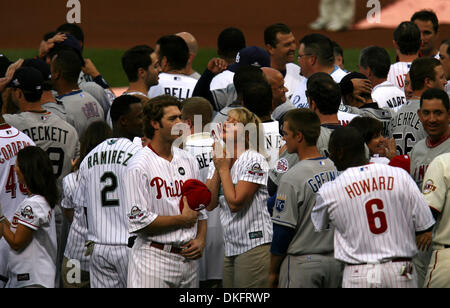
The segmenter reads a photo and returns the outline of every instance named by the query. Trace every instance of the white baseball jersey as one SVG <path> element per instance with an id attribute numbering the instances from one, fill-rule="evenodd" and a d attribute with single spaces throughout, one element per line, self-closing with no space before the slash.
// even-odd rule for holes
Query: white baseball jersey
<path id="1" fill-rule="evenodd" d="M 233 165 L 230 171 L 233 184 L 235 185 L 240 181 L 244 181 L 259 184 L 259 188 L 253 197 L 252 202 L 246 205 L 243 209 L 236 213 L 232 213 L 229 208 L 223 195 L 219 196 L 220 216 L 224 234 L 225 248 L 225 256 L 228 257 L 244 253 L 255 247 L 271 242 L 273 233 L 271 218 L 267 208 L 267 204 L 268 194 L 267 190 L 268 170 L 268 164 L 263 155 L 251 150 L 248 150 L 240 155 Z M 214 164 L 211 164 L 208 175 L 208 180 L 213 177 L 215 170 Z"/>
<path id="2" fill-rule="evenodd" d="M 379 108 L 389 108 L 396 112 L 400 109 L 400 107 L 406 103 L 406 99 L 404 91 L 395 86 L 387 80 L 373 87 L 371 95 L 373 101 L 377 103 Z"/>
<path id="3" fill-rule="evenodd" d="M 193 156 L 185 151 L 172 146 L 173 157 L 170 162 L 156 154 L 151 148 L 147 146 L 138 151 L 128 164 L 128 167 L 124 177 L 126 196 L 125 200 L 128 207 L 128 221 L 129 233 L 135 233 L 153 222 L 159 215 L 164 216 L 169 216 L 180 215 L 179 203 L 181 196 L 181 188 L 183 183 L 189 179 L 200 179 L 198 164 Z M 195 238 L 197 234 L 197 223 L 194 227 L 173 230 L 162 234 L 150 235 L 138 233 L 138 236 L 143 238 L 147 241 L 155 241 L 160 243 L 173 245 L 179 247 L 184 244 Z M 199 219 L 206 219 L 206 214 L 204 209 L 200 213 Z"/>
<path id="4" fill-rule="evenodd" d="M 407 75 L 409 71 L 411 66 L 411 62 L 397 62 L 393 64 L 391 64 L 389 72 L 387 78 L 387 80 L 403 91 L 404 91 L 406 76 Z"/>
<path id="5" fill-rule="evenodd" d="M 179 99 L 179 100 L 183 100 L 191 97 L 197 81 L 198 80 L 185 75 L 179 74 L 159 73 L 159 84 L 149 88 L 148 97 L 151 98 L 162 95 L 168 95 L 173 96 Z"/>
<path id="6" fill-rule="evenodd" d="M 450 245 L 450 184 L 450 153 L 446 153 L 438 156 L 431 162 L 425 174 L 422 189 L 423 196 L 429 206 L 441 214 L 436 224 L 433 234 L 433 245 Z"/>
<path id="7" fill-rule="evenodd" d="M 409 100 L 407 104 L 403 105 L 391 119 L 389 126 L 389 137 L 394 138 L 396 143 L 397 155 L 409 155 L 412 149 L 417 142 L 425 138 L 427 135 L 426 131 L 425 131 L 417 113 L 420 107 L 420 102 L 417 100 Z"/>
<path id="8" fill-rule="evenodd" d="M 199 280 L 202 281 L 214 279 L 222 279 L 224 252 L 224 247 L 223 232 L 219 217 L 220 209 L 218 207 L 212 211 L 207 212 L 208 220 L 205 247 L 203 251 L 203 255 L 199 260 Z M 190 153 L 196 158 L 200 172 L 200 180 L 205 184 L 207 177 L 209 168 L 212 163 L 212 153 L 214 140 L 210 136 L 208 133 L 200 133 L 188 136 L 184 149 Z"/>
<path id="9" fill-rule="evenodd" d="M 84 208 L 76 206 L 73 201 L 73 195 L 75 192 L 78 185 L 78 179 L 77 181 L 78 172 L 73 172 L 63 178 L 62 186 L 63 188 L 61 206 L 66 209 L 73 209 L 74 213 L 73 220 L 70 226 L 70 229 L 64 253 L 64 255 L 68 260 L 74 259 L 79 261 L 80 263 L 81 270 L 85 271 L 89 271 L 89 256 L 85 256 L 85 243 L 87 240 L 87 233 L 88 233 L 86 216 L 84 212 Z"/>
<path id="10" fill-rule="evenodd" d="M 284 86 L 289 90 L 286 92 L 286 96 L 289 100 L 291 98 L 298 87 L 304 78 L 304 77 L 300 75 L 300 68 L 301 67 L 296 64 L 292 63 L 287 63 L 286 66 L 286 73 L 284 77 L 284 82 L 285 80 Z"/>
<path id="11" fill-rule="evenodd" d="M 290 98 L 291 102 L 298 108 L 308 108 L 309 106 L 306 96 L 305 92 L 307 89 L 307 78 L 303 77 L 300 82 L 296 90 L 295 90 Z M 339 84 L 343 77 L 348 74 L 343 70 L 337 66 L 335 66 L 333 71 L 330 75 L 337 84 Z"/>
<path id="12" fill-rule="evenodd" d="M 281 148 L 285 143 L 285 142 L 279 132 L 280 127 L 278 121 L 273 121 L 269 122 L 262 122 L 262 126 L 264 130 L 265 146 L 266 153 L 269 155 L 269 168 L 274 168 L 275 164 L 279 158 L 279 152 Z"/>
<path id="13" fill-rule="evenodd" d="M 27 192 L 26 188 L 21 184 L 19 184 L 14 168 L 18 151 L 26 146 L 35 145 L 33 141 L 26 135 L 8 124 L 2 124 L 0 127 L 0 183 L 1 187 L 0 202 L 4 217 L 11 221 L 16 210 L 19 205 L 26 198 Z M 7 277 L 6 268 L 8 257 L 9 246 L 3 238 L 0 238 L 0 275 Z"/>
<path id="14" fill-rule="evenodd" d="M 75 128 L 57 116 L 49 112 L 44 113 L 28 112 L 22 112 L 18 114 L 4 114 L 5 121 L 28 135 L 35 143 L 39 147 L 44 150 L 48 154 L 51 161 L 52 161 L 54 174 L 58 181 L 58 187 L 61 188 L 62 178 L 71 172 L 72 164 L 72 160 L 79 156 L 79 148 L 80 146 L 78 133 Z"/>
<path id="15" fill-rule="evenodd" d="M 33 195 L 24 200 L 19 206 L 11 222 L 11 230 L 15 233 L 18 225 L 21 224 L 33 231 L 33 236 L 31 241 L 24 250 L 17 252 L 11 249 L 9 253 L 8 272 L 9 281 L 5 287 L 14 288 L 19 288 L 32 285 L 40 285 L 49 288 L 55 287 L 56 264 L 57 246 L 55 220 L 52 210 L 44 197 L 37 195 Z"/>
<path id="16" fill-rule="evenodd" d="M 432 144 L 428 136 L 427 138 L 423 139 L 416 143 L 411 152 L 410 157 L 410 173 L 419 188 L 422 188 L 422 184 L 424 177 L 425 172 L 426 172 L 429 165 L 434 158 L 441 154 L 450 152 L 450 138 L 448 137 L 440 142 L 436 144 Z"/>
<path id="17" fill-rule="evenodd" d="M 105 119 L 105 115 L 102 107 L 94 97 L 87 92 L 80 89 L 61 96 L 56 97 L 57 100 L 61 101 L 68 115 L 70 115 L 67 120 L 72 119 L 73 123 L 69 122 L 76 130 L 80 139 L 83 135 L 86 129 L 92 122 Z"/>
<path id="18" fill-rule="evenodd" d="M 416 244 L 415 233 L 426 230 L 435 223 L 429 208 L 416 185 L 407 172 L 400 168 L 393 167 L 383 164 L 369 164 L 362 166 L 349 168 L 342 173 L 332 182 L 325 183 L 320 189 L 317 196 L 317 201 L 311 216 L 317 231 L 325 230 L 331 221 L 335 228 L 334 246 L 335 250 L 335 258 L 349 264 L 373 263 L 400 257 L 407 257 L 412 258 L 418 251 Z"/>
<path id="19" fill-rule="evenodd" d="M 83 159 L 78 172 L 78 180 L 79 184 L 73 196 L 73 202 L 80 207 L 86 207 L 87 211 L 88 233 L 88 240 L 101 244 L 110 245 L 127 245 L 129 237 L 127 219 L 128 209 L 124 194 L 125 185 L 123 181 L 125 170 L 134 154 L 141 148 L 126 138 L 112 138 L 104 141 L 97 146 Z"/>
<path id="20" fill-rule="evenodd" d="M 218 89 L 222 89 L 226 88 L 229 84 L 233 84 L 233 80 L 234 76 L 235 73 L 229 70 L 224 70 L 224 71 L 216 75 L 212 80 L 210 84 L 210 91 L 216 90 Z"/>

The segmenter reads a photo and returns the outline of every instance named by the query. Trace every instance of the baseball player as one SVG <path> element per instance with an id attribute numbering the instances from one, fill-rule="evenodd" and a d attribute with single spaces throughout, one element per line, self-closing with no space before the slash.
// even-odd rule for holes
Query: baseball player
<path id="1" fill-rule="evenodd" d="M 77 78 L 81 69 L 81 63 L 78 57 L 74 51 L 64 50 L 59 52 L 53 57 L 50 65 L 52 82 L 54 87 L 58 94 L 56 98 L 64 105 L 66 112 L 70 115 L 73 122 L 69 123 L 75 127 L 79 136 L 81 136 L 88 125 L 97 120 L 105 120 L 105 115 L 102 107 L 95 98 L 88 93 L 80 89 L 77 83 Z"/>
<path id="2" fill-rule="evenodd" d="M 189 125 L 191 134 L 187 137 L 184 145 L 184 149 L 193 155 L 197 160 L 200 171 L 200 179 L 204 184 L 207 178 L 209 167 L 213 163 L 212 158 L 212 153 L 214 140 L 207 129 L 207 124 L 210 123 L 212 115 L 212 108 L 210 103 L 205 99 L 197 97 L 193 97 L 184 101 L 182 111 L 182 117 L 184 122 Z M 206 244 L 203 252 L 203 256 L 199 259 L 199 272 L 200 288 L 205 287 L 220 287 L 222 284 L 224 249 L 223 230 L 220 222 L 219 211 L 217 207 L 215 210 L 208 212 L 208 218 L 206 238 Z M 200 129 L 206 128 L 206 132 Z M 201 119 L 197 118 L 201 115 Z"/>
<path id="3" fill-rule="evenodd" d="M 391 119 L 389 127 L 389 136 L 395 139 L 397 147 L 397 154 L 402 155 L 409 155 L 414 145 L 419 141 L 426 137 L 426 133 L 419 118 L 418 111 L 420 107 L 420 98 L 426 89 L 433 88 L 444 89 L 446 82 L 442 66 L 438 60 L 433 58 L 418 58 L 412 63 L 409 75 L 413 92 L 413 98 L 409 100 L 407 104 L 401 107 L 397 113 Z"/>
<path id="4" fill-rule="evenodd" d="M 158 56 L 158 60 L 161 66 L 161 72 L 159 75 L 159 84 L 151 87 L 148 92 L 148 97 L 151 98 L 162 95 L 168 95 L 176 97 L 180 100 L 183 100 L 192 96 L 197 81 L 198 80 L 184 74 L 189 56 L 189 50 L 185 41 L 180 37 L 176 35 L 168 35 L 160 38 L 157 42 L 155 52 Z"/>
<path id="5" fill-rule="evenodd" d="M 410 154 L 410 174 L 420 189 L 422 186 L 424 175 L 430 162 L 437 156 L 444 153 L 450 152 L 450 134 L 449 121 L 450 117 L 449 106 L 449 98 L 445 91 L 438 89 L 428 89 L 421 96 L 420 108 L 418 111 L 419 118 L 428 136 L 415 144 Z M 423 286 L 428 265 L 431 255 L 431 249 L 423 249 L 414 260 L 419 276 L 419 287 Z"/>
<path id="6" fill-rule="evenodd" d="M 112 137 L 112 131 L 109 125 L 102 121 L 97 121 L 88 126 L 82 139 L 80 146 L 80 156 L 74 164 L 73 169 L 74 171 L 63 178 L 62 187 L 62 196 L 61 205 L 65 216 L 70 223 L 70 228 L 64 253 L 61 272 L 61 279 L 64 288 L 86 288 L 90 287 L 89 267 L 89 261 L 90 257 L 85 254 L 86 249 L 85 245 L 87 240 L 88 228 L 85 212 L 83 207 L 79 207 L 73 202 L 74 194 L 78 186 L 78 171 L 80 164 L 86 155 L 97 145 L 107 139 Z M 73 281 L 72 270 L 75 267 L 74 260 L 78 260 L 81 272 L 80 276 L 80 281 Z"/>
<path id="7" fill-rule="evenodd" d="M 397 62 L 391 65 L 388 73 L 387 80 L 402 90 L 404 90 L 406 75 L 410 69 L 412 62 L 418 58 L 418 54 L 421 43 L 421 37 L 419 28 L 412 22 L 401 22 L 394 31 L 393 35 L 394 41 L 394 46 L 398 58 Z"/>
<path id="8" fill-rule="evenodd" d="M 283 137 L 286 142 L 288 152 L 298 155 L 300 161 L 282 176 L 278 190 L 272 217 L 274 233 L 271 249 L 271 286 L 287 288 L 310 287 L 340 287 L 343 267 L 333 256 L 333 230 L 319 233 L 315 232 L 311 220 L 311 211 L 315 201 L 315 194 L 324 182 L 331 181 L 337 177 L 337 171 L 332 161 L 321 155 L 315 145 L 320 133 L 320 121 L 318 117 L 313 111 L 306 109 L 298 109 L 287 112 L 283 126 Z M 319 261 L 319 266 L 310 266 Z"/>
<path id="9" fill-rule="evenodd" d="M 422 192 L 424 197 L 431 209 L 437 221 L 433 231 L 432 242 L 432 255 L 425 281 L 425 287 L 430 288 L 446 288 L 450 287 L 450 282 L 448 268 L 447 264 L 449 260 L 450 237 L 448 233 L 449 217 L 450 187 L 450 172 L 449 168 L 450 164 L 450 153 L 446 153 L 436 157 L 430 164 L 425 174 Z"/>
<path id="10" fill-rule="evenodd" d="M 412 288 L 417 287 L 417 274 L 410 259 L 417 254 L 416 236 L 421 239 L 423 231 L 430 231 L 435 222 L 428 206 L 410 176 L 402 169 L 383 164 L 368 164 L 362 137 L 356 129 L 351 127 L 345 127 L 334 131 L 330 139 L 330 156 L 341 173 L 334 181 L 323 184 L 317 194 L 316 204 L 312 211 L 311 217 L 316 231 L 327 230 L 331 222 L 335 229 L 334 242 L 335 258 L 346 264 L 344 271 L 342 287 L 392 287 Z"/>
<path id="11" fill-rule="evenodd" d="M 3 116 L 0 116 L 0 161 L 1 171 L 0 184 L 2 188 L 0 195 L 0 202 L 2 209 L 2 216 L 11 221 L 16 210 L 19 205 L 26 197 L 27 190 L 23 185 L 19 183 L 14 169 L 18 151 L 26 146 L 35 145 L 33 141 L 26 135 L 10 125 L 5 123 Z M 0 238 L 0 289 L 7 282 L 7 268 L 9 247 L 4 239 Z"/>
<path id="12" fill-rule="evenodd" d="M 127 218 L 128 210 L 127 203 L 124 202 L 125 186 L 123 179 L 126 169 L 131 159 L 141 147 L 133 143 L 132 139 L 136 136 L 140 136 L 142 129 L 142 121 L 143 107 L 139 98 L 129 95 L 123 95 L 114 100 L 111 110 L 111 117 L 113 124 L 113 137 L 104 141 L 97 146 L 83 159 L 78 172 L 78 186 L 74 194 L 73 201 L 78 206 L 86 208 L 88 227 L 88 241 L 92 241 L 87 253 L 91 253 L 89 267 L 91 286 L 95 288 L 101 287 L 122 288 L 127 286 L 128 262 L 128 227 Z"/>
<path id="13" fill-rule="evenodd" d="M 386 79 L 390 68 L 390 56 L 384 48 L 376 46 L 371 46 L 362 50 L 360 54 L 359 64 L 360 72 L 366 76 L 372 83 L 373 87 L 371 95 L 374 102 L 376 102 L 380 108 L 390 108 L 396 112 L 402 105 L 406 103 L 405 93 Z"/>
<path id="14" fill-rule="evenodd" d="M 290 99 L 302 80 L 303 79 L 300 73 L 300 68 L 297 64 L 293 63 L 295 59 L 296 41 L 291 29 L 286 24 L 278 23 L 267 27 L 264 32 L 264 41 L 266 49 L 270 55 L 270 67 L 274 68 L 282 73 L 285 82 L 284 85 L 288 90 L 286 94 L 286 98 Z"/>
<path id="15" fill-rule="evenodd" d="M 20 183 L 26 187 L 28 196 L 17 208 L 11 222 L 4 218 L 0 223 L 1 233 L 10 247 L 7 267 L 9 279 L 6 288 L 40 287 L 51 288 L 55 287 L 57 245 L 56 238 L 55 220 L 53 209 L 59 199 L 56 179 L 53 174 L 52 166 L 47 154 L 37 146 L 29 146 L 20 150 L 17 155 L 17 162 L 15 169 Z"/>
<path id="16" fill-rule="evenodd" d="M 199 213 L 191 210 L 185 198 L 181 199 L 182 195 L 181 188 L 183 183 L 189 179 L 199 179 L 199 169 L 194 157 L 187 152 L 171 145 L 179 136 L 172 134 L 172 127 L 181 122 L 180 102 L 174 97 L 165 95 L 150 100 L 144 109 L 144 136 L 150 139 L 149 144 L 138 152 L 129 163 L 124 178 L 126 196 L 125 201 L 128 207 L 128 232 L 137 234 L 137 238 L 130 252 L 127 286 L 131 288 L 142 287 L 198 287 L 197 259 L 201 256 L 205 241 L 206 231 L 206 216 L 204 211 Z M 181 212 L 179 205 L 182 199 L 184 206 Z"/>

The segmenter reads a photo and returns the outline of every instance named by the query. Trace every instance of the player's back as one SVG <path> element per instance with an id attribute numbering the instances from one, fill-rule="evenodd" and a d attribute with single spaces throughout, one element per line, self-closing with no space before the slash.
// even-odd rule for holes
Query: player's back
<path id="1" fill-rule="evenodd" d="M 389 122 L 389 136 L 395 139 L 397 151 L 397 155 L 409 155 L 412 149 L 417 142 L 425 138 L 427 135 L 426 131 L 425 131 L 417 113 L 420 107 L 420 102 L 417 100 L 409 100 L 406 104 L 402 106 Z"/>
<path id="2" fill-rule="evenodd" d="M 284 77 L 284 82 L 285 80 L 284 86 L 289 90 L 286 92 L 286 96 L 289 100 L 291 98 L 304 77 L 303 78 L 300 74 L 300 68 L 297 64 L 293 63 L 287 63 L 286 66 L 286 73 Z"/>
<path id="3" fill-rule="evenodd" d="M 400 109 L 400 107 L 406 103 L 406 99 L 404 91 L 395 86 L 389 81 L 386 81 L 382 83 L 375 86 L 372 91 L 371 95 L 373 101 L 377 103 L 380 108 L 389 108 L 396 112 Z"/>
<path id="4" fill-rule="evenodd" d="M 124 200 L 124 191 L 123 176 L 130 160 L 141 147 L 124 138 L 112 138 L 106 140 L 93 149 L 84 159 L 80 166 L 79 173 L 79 184 L 74 195 L 74 204 L 87 207 L 88 233 L 88 239 L 101 244 L 126 245 L 128 241 L 127 205 L 123 204 Z"/>
<path id="5" fill-rule="evenodd" d="M 269 122 L 263 122 L 262 124 L 264 131 L 264 135 L 265 149 L 268 156 L 269 154 L 269 168 L 273 168 L 276 162 L 279 158 L 279 153 L 280 149 L 285 142 L 283 141 L 279 131 L 279 121 L 271 121 Z"/>
<path id="6" fill-rule="evenodd" d="M 205 183 L 207 177 L 209 166 L 212 162 L 212 153 L 214 141 L 213 138 L 211 138 L 209 133 L 197 133 L 199 134 L 194 134 L 187 137 L 184 149 L 185 150 L 192 154 L 195 158 L 197 160 L 200 172 L 200 178 L 199 180 Z"/>
<path id="7" fill-rule="evenodd" d="M 49 112 L 44 113 L 28 112 L 23 112 L 18 114 L 13 114 L 3 115 L 6 121 L 20 130 L 30 137 L 36 145 L 44 150 L 48 154 L 53 166 L 54 173 L 58 180 L 58 186 L 61 187 L 62 179 L 65 175 L 69 174 L 72 167 L 72 160 L 76 158 L 79 154 L 79 137 L 75 128 L 59 117 Z"/>
<path id="8" fill-rule="evenodd" d="M 378 120 L 382 123 L 382 136 L 389 136 L 389 128 L 390 122 L 395 112 L 388 108 L 379 108 L 376 103 L 371 103 L 359 108 L 352 106 L 346 106 L 348 112 L 364 117 L 369 117 L 374 118 Z"/>
<path id="9" fill-rule="evenodd" d="M 404 91 L 406 76 L 407 75 L 409 71 L 411 66 L 411 62 L 397 62 L 393 64 L 391 64 L 390 69 L 388 73 L 387 80 L 393 84 L 400 89 Z"/>
<path id="10" fill-rule="evenodd" d="M 332 182 L 325 183 L 319 191 L 318 204 L 325 200 L 325 204 L 329 204 L 328 212 L 337 232 L 335 234 L 335 258 L 351 264 L 372 262 L 397 257 L 413 257 L 417 252 L 415 240 L 415 232 L 429 229 L 429 217 L 423 213 L 429 210 L 414 182 L 407 172 L 400 168 L 393 167 L 383 164 L 370 164 L 362 166 L 349 168 L 342 173 Z"/>
<path id="11" fill-rule="evenodd" d="M 151 98 L 162 95 L 168 95 L 176 97 L 181 100 L 184 100 L 191 97 L 196 84 L 197 80 L 191 77 L 185 75 L 179 74 L 159 73 L 159 79 L 158 84 L 149 88 L 148 97 Z"/>
<path id="12" fill-rule="evenodd" d="M 235 73 L 229 70 L 226 70 L 218 74 L 211 80 L 210 87 L 210 91 L 216 90 L 218 89 L 222 89 L 226 88 L 229 84 L 233 84 L 233 80 L 234 76 Z"/>

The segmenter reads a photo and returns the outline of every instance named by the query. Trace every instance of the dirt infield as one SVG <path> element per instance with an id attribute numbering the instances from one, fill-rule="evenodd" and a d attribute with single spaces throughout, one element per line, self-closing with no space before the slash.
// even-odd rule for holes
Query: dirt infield
<path id="1" fill-rule="evenodd" d="M 226 1 L 186 0 L 161 1 L 135 0 L 126 1 L 120 0 L 81 0 L 81 24 L 86 36 L 86 46 L 93 48 L 127 48 L 134 45 L 144 43 L 152 45 L 161 35 L 183 31 L 188 31 L 195 35 L 201 47 L 215 47 L 217 36 L 224 27 L 233 26 L 241 28 L 246 36 L 248 45 L 263 45 L 263 30 L 267 25 L 277 22 L 282 22 L 289 25 L 298 39 L 310 31 L 306 26 L 318 16 L 318 1 L 292 0 L 285 1 L 247 0 L 243 1 L 233 0 Z M 0 1 L 0 15 L 2 26 L 0 30 L 0 48 L 37 48 L 43 34 L 54 29 L 59 25 L 65 22 L 67 13 L 70 9 L 66 7 L 67 0 L 22 0 L 18 1 Z M 345 48 L 366 46 L 375 44 L 385 47 L 392 47 L 392 29 L 372 29 L 368 30 L 352 30 L 336 33 L 325 33 L 338 42 Z M 356 0 L 356 21 L 365 18 L 370 8 L 366 7 L 367 0 Z M 443 25 L 440 30 L 441 38 L 450 37 L 450 25 Z M 396 1 L 394 0 L 381 0 L 382 7 Z"/>

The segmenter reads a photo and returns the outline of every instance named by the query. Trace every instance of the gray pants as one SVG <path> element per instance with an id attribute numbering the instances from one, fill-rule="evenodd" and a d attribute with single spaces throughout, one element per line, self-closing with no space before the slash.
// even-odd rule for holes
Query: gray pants
<path id="1" fill-rule="evenodd" d="M 299 256 L 287 255 L 283 261 L 280 269 L 279 286 L 281 288 L 337 288 L 341 287 L 344 264 L 335 259 L 332 254 L 328 256 L 312 254 Z"/>

